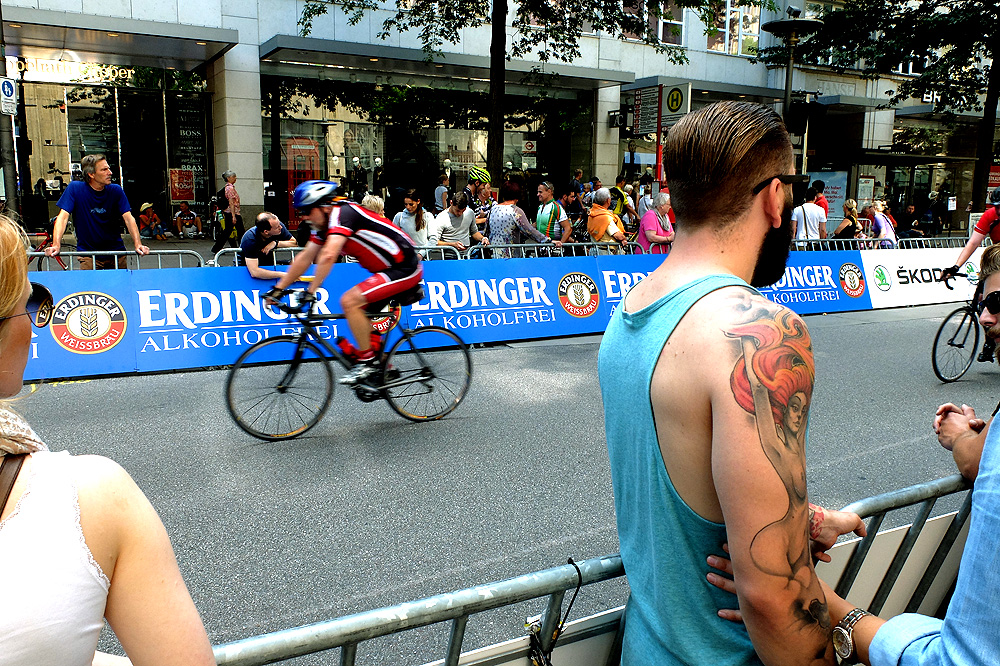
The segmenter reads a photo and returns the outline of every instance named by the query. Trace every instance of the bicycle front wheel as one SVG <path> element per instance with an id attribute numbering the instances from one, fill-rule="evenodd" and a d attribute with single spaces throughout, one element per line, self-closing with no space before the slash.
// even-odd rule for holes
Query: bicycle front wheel
<path id="1" fill-rule="evenodd" d="M 454 410 L 465 397 L 472 378 L 472 358 L 465 343 L 452 331 L 437 327 L 421 327 L 399 340 L 391 349 L 386 360 L 384 378 L 384 394 L 392 409 L 405 418 L 420 422 L 440 419 Z"/>
<path id="2" fill-rule="evenodd" d="M 979 346 L 980 336 L 980 326 L 974 313 L 967 306 L 954 311 L 947 316 L 939 328 L 935 337 L 932 353 L 933 370 L 940 381 L 947 383 L 955 381 L 962 377 L 972 364 Z"/>
<path id="3" fill-rule="evenodd" d="M 244 352 L 230 370 L 226 382 L 226 403 L 231 416 L 239 427 L 252 436 L 269 441 L 288 439 L 305 433 L 321 419 L 330 404 L 334 389 L 333 374 L 329 363 L 316 346 L 293 336 L 281 336 L 263 340 Z"/>

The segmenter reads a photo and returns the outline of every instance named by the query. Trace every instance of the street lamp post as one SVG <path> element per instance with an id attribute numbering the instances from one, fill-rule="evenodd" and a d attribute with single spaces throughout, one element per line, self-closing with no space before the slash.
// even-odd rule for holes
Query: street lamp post
<path id="1" fill-rule="evenodd" d="M 792 91 L 792 80 L 795 62 L 794 57 L 795 48 L 801 37 L 811 34 L 819 30 L 824 25 L 822 20 L 811 18 L 799 18 L 801 11 L 790 6 L 787 11 L 789 18 L 771 21 L 762 25 L 762 30 L 782 38 L 788 48 L 788 61 L 786 66 L 784 99 L 782 113 L 787 123 Z"/>
<path id="2" fill-rule="evenodd" d="M 18 204 L 17 178 L 14 151 L 12 117 L 6 114 L 0 114 L 0 168 L 2 168 L 7 211 L 16 213 L 19 209 Z M 6 48 L 2 12 L 2 3 L 0 3 L 0 77 L 7 77 L 6 60 Z"/>

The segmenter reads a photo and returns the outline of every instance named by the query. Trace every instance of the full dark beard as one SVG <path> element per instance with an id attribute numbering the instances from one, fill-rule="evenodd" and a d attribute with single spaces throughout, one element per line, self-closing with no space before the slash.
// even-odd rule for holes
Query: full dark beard
<path id="1" fill-rule="evenodd" d="M 788 198 L 781 214 L 782 225 L 777 228 L 770 228 L 765 236 L 754 270 L 750 284 L 757 288 L 771 286 L 783 277 L 790 252 L 792 236 L 792 215 L 793 211 L 792 200 Z"/>

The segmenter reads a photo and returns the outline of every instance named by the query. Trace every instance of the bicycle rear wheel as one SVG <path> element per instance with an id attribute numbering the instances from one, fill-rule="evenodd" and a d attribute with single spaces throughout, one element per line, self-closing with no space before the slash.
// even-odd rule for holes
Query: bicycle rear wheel
<path id="1" fill-rule="evenodd" d="M 269 441 L 288 439 L 305 433 L 321 419 L 330 404 L 334 388 L 333 373 L 328 361 L 315 345 L 292 336 L 280 336 L 261 341 L 243 353 L 230 370 L 226 382 L 226 403 L 231 416 L 240 428 L 252 436 Z"/>
<path id="2" fill-rule="evenodd" d="M 420 422 L 440 419 L 454 410 L 464 398 L 471 382 L 472 370 L 471 356 L 465 343 L 452 331 L 437 327 L 422 327 L 399 340 L 391 349 L 386 360 L 383 392 L 392 409 L 405 418 Z"/>
<path id="3" fill-rule="evenodd" d="M 964 375 L 972 364 L 979 346 L 980 336 L 980 326 L 976 317 L 969 307 L 962 307 L 949 314 L 942 323 L 938 330 L 933 343 L 932 356 L 933 370 L 940 381 L 947 383 L 956 381 Z"/>

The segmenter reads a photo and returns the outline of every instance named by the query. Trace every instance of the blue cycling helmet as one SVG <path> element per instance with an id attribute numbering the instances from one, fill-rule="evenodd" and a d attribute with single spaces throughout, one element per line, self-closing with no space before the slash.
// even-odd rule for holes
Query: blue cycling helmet
<path id="1" fill-rule="evenodd" d="M 296 210 L 307 210 L 316 206 L 327 205 L 333 202 L 337 195 L 339 185 L 334 181 L 310 180 L 301 183 L 294 189 L 293 206 Z"/>

